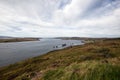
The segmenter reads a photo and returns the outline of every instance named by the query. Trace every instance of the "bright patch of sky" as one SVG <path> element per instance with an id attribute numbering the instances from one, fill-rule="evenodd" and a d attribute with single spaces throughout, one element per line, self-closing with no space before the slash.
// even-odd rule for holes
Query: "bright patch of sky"
<path id="1" fill-rule="evenodd" d="M 120 0 L 0 0 L 0 35 L 6 36 L 29 37 L 74 37 L 120 37 Z"/>

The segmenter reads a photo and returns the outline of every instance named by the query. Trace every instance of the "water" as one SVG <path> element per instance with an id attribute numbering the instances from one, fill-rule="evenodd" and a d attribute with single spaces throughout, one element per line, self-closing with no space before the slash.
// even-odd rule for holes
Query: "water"
<path id="1" fill-rule="evenodd" d="M 41 39 L 40 41 L 36 41 L 22 42 L 5 43 L 0 43 L 0 66 L 4 66 L 15 63 L 16 62 L 27 59 L 28 58 L 34 57 L 39 55 L 44 54 L 50 51 L 60 49 L 73 45 L 79 45 L 84 44 L 79 40 L 69 40 L 53 39 Z M 63 47 L 62 48 L 62 44 L 67 44 L 67 46 Z M 58 48 L 55 48 L 53 47 L 58 46 Z"/>

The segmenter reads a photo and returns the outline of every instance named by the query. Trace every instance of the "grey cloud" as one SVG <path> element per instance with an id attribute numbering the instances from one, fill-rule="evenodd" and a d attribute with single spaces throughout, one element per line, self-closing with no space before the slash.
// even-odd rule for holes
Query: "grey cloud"
<path id="1" fill-rule="evenodd" d="M 18 36 L 44 36 L 48 37 L 61 36 L 80 36 L 103 37 L 109 37 L 120 36 L 120 22 L 119 24 L 120 18 L 120 0 L 0 0 L 0 34 L 3 34 L 7 36 L 11 35 Z"/>

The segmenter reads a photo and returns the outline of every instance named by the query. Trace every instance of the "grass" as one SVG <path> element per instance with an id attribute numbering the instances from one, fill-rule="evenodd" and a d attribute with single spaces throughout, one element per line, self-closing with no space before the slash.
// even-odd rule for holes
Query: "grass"
<path id="1" fill-rule="evenodd" d="M 120 39 L 111 39 L 109 40 L 102 40 L 98 41 L 98 40 L 93 43 L 88 43 L 84 45 L 80 46 L 75 46 L 71 48 L 66 48 L 61 50 L 53 51 L 50 52 L 46 54 L 36 57 L 28 59 L 24 61 L 13 64 L 5 67 L 1 67 L 0 70 L 0 80 L 32 80 L 30 79 L 39 80 L 120 80 L 120 58 Z"/>
<path id="2" fill-rule="evenodd" d="M 73 63 L 65 68 L 61 70 L 62 69 L 57 68 L 56 70 L 50 70 L 46 72 L 44 78 L 43 76 L 43 80 L 54 80 L 52 79 L 57 80 L 119 80 L 120 78 L 119 79 L 120 73 L 119 75 L 120 70 L 120 66 L 118 65 L 114 65 L 114 66 L 111 64 L 106 64 L 106 63 L 104 64 L 99 62 L 93 61 L 84 61 L 86 62 L 78 63 Z"/>

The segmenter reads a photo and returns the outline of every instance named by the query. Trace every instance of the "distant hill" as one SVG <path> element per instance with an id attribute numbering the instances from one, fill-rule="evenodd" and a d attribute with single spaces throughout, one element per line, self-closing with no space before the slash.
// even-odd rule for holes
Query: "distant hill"
<path id="1" fill-rule="evenodd" d="M 108 39 L 106 40 L 111 39 L 120 39 L 120 37 L 116 38 L 106 38 L 108 37 L 102 38 L 97 38 L 85 37 L 57 37 L 54 39 L 58 39 L 71 40 L 104 40 Z"/>
<path id="2" fill-rule="evenodd" d="M 0 36 L 0 39 L 12 38 L 14 37 L 8 36 Z"/>
<path id="3" fill-rule="evenodd" d="M 10 37 L 6 37 L 4 38 L 0 38 L 0 43 L 12 42 L 16 42 L 29 41 L 39 41 L 39 38 L 20 38 Z"/>

